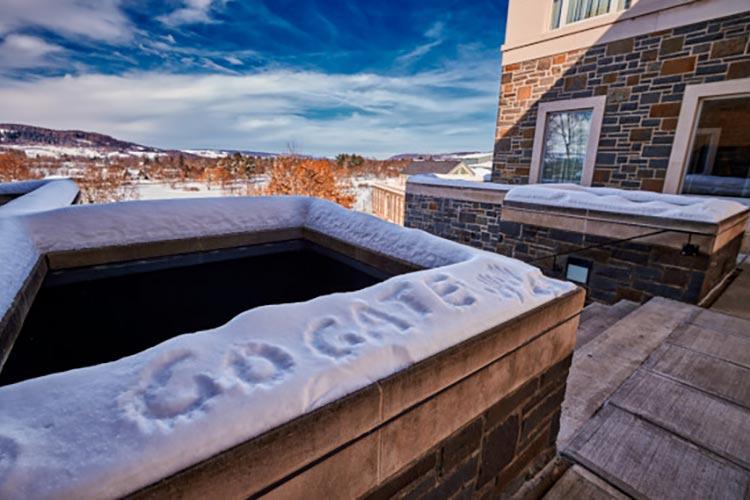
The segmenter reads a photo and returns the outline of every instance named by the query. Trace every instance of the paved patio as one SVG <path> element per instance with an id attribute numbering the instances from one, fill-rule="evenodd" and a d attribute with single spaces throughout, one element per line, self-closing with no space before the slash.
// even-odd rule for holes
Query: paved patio
<path id="1" fill-rule="evenodd" d="M 726 290 L 711 306 L 711 310 L 717 312 L 736 316 L 750 320 L 750 303 L 748 302 L 750 298 L 750 257 L 743 256 L 741 263 L 738 267 L 739 273 Z"/>
<path id="2" fill-rule="evenodd" d="M 617 320 L 592 333 L 590 319 L 583 318 L 581 329 L 585 336 L 575 353 L 569 378 L 558 443 L 562 456 L 574 464 L 547 494 L 547 498 L 621 498 L 625 496 L 660 499 L 709 498 L 747 498 L 750 493 L 750 334 L 750 321 L 740 317 L 656 297 L 636 310 L 627 304 L 605 311 Z M 747 312 L 750 308 L 747 282 L 738 279 L 727 290 L 718 310 Z"/>

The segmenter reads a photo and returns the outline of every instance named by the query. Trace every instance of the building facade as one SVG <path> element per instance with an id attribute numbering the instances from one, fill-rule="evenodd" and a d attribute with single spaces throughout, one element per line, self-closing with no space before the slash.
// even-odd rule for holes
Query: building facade
<path id="1" fill-rule="evenodd" d="M 643 302 L 657 295 L 695 304 L 709 302 L 732 275 L 747 225 L 747 212 L 707 228 L 684 227 L 678 221 L 661 218 L 643 209 L 637 221 L 602 202 L 599 210 L 561 209 L 543 201 L 544 196 L 561 197 L 562 193 L 542 195 L 535 203 L 515 205 L 504 198 L 520 184 L 563 183 L 587 186 L 730 198 L 738 214 L 750 201 L 750 2 L 743 0 L 510 0 L 492 170 L 492 183 L 470 189 L 465 186 L 425 185 L 425 181 L 407 183 L 405 225 L 532 263 L 549 275 L 573 279 L 570 269 L 586 268 L 585 278 L 576 281 L 587 289 L 589 299 L 610 303 L 625 299 Z M 614 200 L 628 197 L 634 205 L 659 198 L 656 205 L 703 203 L 701 198 L 689 200 L 646 193 L 597 192 Z M 705 237 L 715 243 L 696 247 L 696 241 Z M 750 243 L 745 237 L 745 252 Z"/>
<path id="2" fill-rule="evenodd" d="M 510 0 L 493 165 L 493 181 L 513 184 L 563 182 L 672 193 L 724 196 L 750 199 L 750 50 L 747 37 L 750 32 L 750 2 L 740 0 Z"/>

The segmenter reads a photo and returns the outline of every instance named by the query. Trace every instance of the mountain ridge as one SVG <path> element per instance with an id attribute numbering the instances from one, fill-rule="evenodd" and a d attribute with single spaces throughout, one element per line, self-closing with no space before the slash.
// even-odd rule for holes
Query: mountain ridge
<path id="1" fill-rule="evenodd" d="M 158 148 L 119 139 L 112 136 L 100 133 L 73 129 L 69 130 L 47 128 L 32 125 L 9 123 L 0 123 L 0 148 L 25 151 L 28 156 L 60 156 L 64 155 L 76 157 L 133 156 L 189 155 L 198 157 L 215 158 L 224 157 L 239 153 L 244 156 L 271 157 L 278 156 L 274 153 L 239 150 L 198 148 L 181 150 Z"/>

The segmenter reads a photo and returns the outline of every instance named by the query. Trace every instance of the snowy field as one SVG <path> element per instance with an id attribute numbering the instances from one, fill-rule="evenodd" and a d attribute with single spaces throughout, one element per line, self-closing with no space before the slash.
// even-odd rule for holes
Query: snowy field
<path id="1" fill-rule="evenodd" d="M 139 181 L 135 186 L 138 199 L 145 200 L 173 199 L 190 198 L 204 198 L 243 195 L 247 194 L 248 187 L 252 185 L 247 183 L 227 185 L 224 187 L 217 183 L 209 184 L 205 182 L 165 182 Z M 264 182 L 259 182 L 254 185 L 260 188 L 266 183 Z"/>
<path id="2" fill-rule="evenodd" d="M 218 183 L 209 184 L 201 181 L 179 182 L 165 182 L 141 180 L 135 184 L 137 199 L 146 200 L 205 198 L 211 198 L 227 196 L 241 196 L 257 194 L 266 186 L 268 181 L 266 177 L 259 176 L 255 182 L 249 183 L 228 183 L 223 187 Z M 354 210 L 368 213 L 372 213 L 371 186 L 373 182 L 384 182 L 390 180 L 369 176 L 359 176 L 350 178 L 355 198 Z"/>

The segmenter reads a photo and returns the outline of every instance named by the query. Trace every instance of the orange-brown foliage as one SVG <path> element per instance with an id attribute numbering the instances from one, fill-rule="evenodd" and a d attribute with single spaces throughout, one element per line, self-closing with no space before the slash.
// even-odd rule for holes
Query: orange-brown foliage
<path id="1" fill-rule="evenodd" d="M 0 182 L 19 181 L 37 177 L 30 169 L 25 153 L 11 152 L 10 152 L 0 154 Z"/>
<path id="2" fill-rule="evenodd" d="M 277 195 L 295 195 L 310 196 L 330 200 L 349 208 L 354 204 L 354 196 L 346 185 L 346 180 L 338 175 L 329 160 L 317 160 L 294 157 L 283 157 L 277 159 L 270 173 L 270 180 L 266 190 L 268 194 Z"/>

